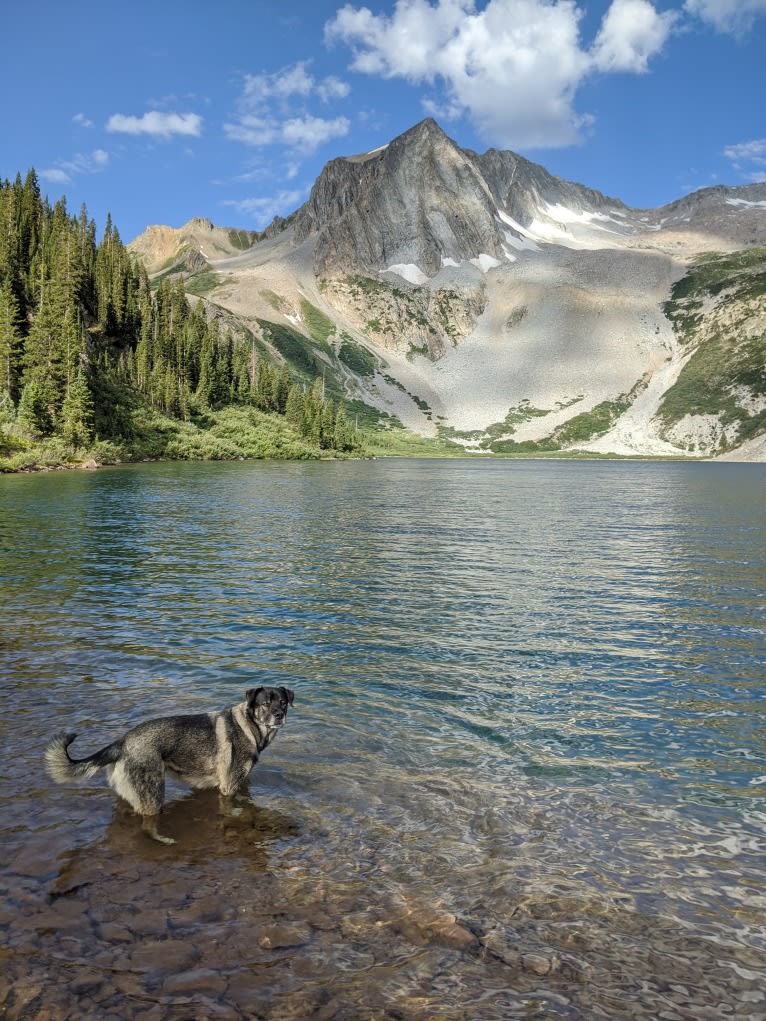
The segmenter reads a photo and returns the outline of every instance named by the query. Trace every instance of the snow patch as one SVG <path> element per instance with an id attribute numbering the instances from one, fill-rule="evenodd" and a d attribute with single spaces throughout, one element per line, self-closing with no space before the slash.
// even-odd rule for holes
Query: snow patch
<path id="1" fill-rule="evenodd" d="M 509 232 L 504 232 L 504 236 L 507 243 L 513 248 L 520 251 L 540 251 L 539 245 L 534 241 L 524 238 L 517 238 Z"/>
<path id="2" fill-rule="evenodd" d="M 482 273 L 486 273 L 491 269 L 495 268 L 501 265 L 500 261 L 489 254 L 481 253 L 479 256 L 468 261 L 478 268 Z"/>
<path id="3" fill-rule="evenodd" d="M 421 285 L 427 282 L 429 278 L 426 275 L 416 264 L 394 264 L 386 268 L 385 272 L 392 272 L 409 282 L 415 285 Z"/>
<path id="4" fill-rule="evenodd" d="M 442 257 L 441 264 L 442 268 L 448 267 L 459 268 L 459 264 L 453 259 L 449 257 Z"/>
<path id="5" fill-rule="evenodd" d="M 743 199 L 726 198 L 726 204 L 733 206 L 741 206 L 753 208 L 766 208 L 766 201 L 750 201 Z"/>
<path id="6" fill-rule="evenodd" d="M 499 219 L 508 226 L 521 235 L 521 239 L 504 231 L 506 240 L 510 245 L 518 250 L 523 250 L 540 251 L 539 247 L 530 233 L 516 221 L 501 210 L 497 209 L 497 214 Z"/>

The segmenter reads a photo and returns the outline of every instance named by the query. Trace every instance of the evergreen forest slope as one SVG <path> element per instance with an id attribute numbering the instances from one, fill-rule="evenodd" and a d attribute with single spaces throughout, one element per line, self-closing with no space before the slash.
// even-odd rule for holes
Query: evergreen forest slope
<path id="1" fill-rule="evenodd" d="M 263 345 L 244 325 L 202 299 L 188 296 L 182 279 L 163 278 L 153 287 L 142 262 L 124 247 L 117 228 L 108 217 L 100 240 L 84 206 L 77 217 L 69 214 L 64 199 L 52 205 L 42 196 L 34 170 L 24 178 L 0 182 L 0 466 L 7 471 L 37 465 L 70 464 L 93 458 L 97 463 L 142 458 L 318 457 L 359 451 L 360 439 L 342 401 L 335 401 L 324 386 L 319 363 L 306 361 L 294 370 L 265 354 Z"/>

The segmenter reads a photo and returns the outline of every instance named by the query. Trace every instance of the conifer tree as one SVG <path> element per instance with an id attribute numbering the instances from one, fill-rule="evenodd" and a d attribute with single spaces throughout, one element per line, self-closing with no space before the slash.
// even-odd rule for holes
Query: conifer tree
<path id="1" fill-rule="evenodd" d="M 81 367 L 69 388 L 61 410 L 61 424 L 60 431 L 65 440 L 73 446 L 82 447 L 88 444 L 92 437 L 92 429 L 94 414 L 94 405 L 93 400 L 84 371 Z"/>
<path id="2" fill-rule="evenodd" d="M 18 382 L 18 363 L 22 340 L 18 302 L 8 279 L 7 278 L 0 289 L 0 388 L 4 389 L 12 399 L 17 396 Z"/>
<path id="3" fill-rule="evenodd" d="M 17 413 L 17 423 L 25 432 L 34 437 L 38 437 L 48 434 L 52 429 L 52 421 L 49 404 L 49 398 L 44 383 L 32 378 L 23 388 Z"/>
<path id="4" fill-rule="evenodd" d="M 290 388 L 287 399 L 284 414 L 288 421 L 297 428 L 300 429 L 302 425 L 304 417 L 304 397 L 302 388 L 297 384 L 293 384 Z"/>

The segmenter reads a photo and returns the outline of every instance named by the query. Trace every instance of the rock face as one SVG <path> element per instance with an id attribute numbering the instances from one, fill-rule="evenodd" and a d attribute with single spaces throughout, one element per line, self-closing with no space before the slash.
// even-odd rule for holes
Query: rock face
<path id="1" fill-rule="evenodd" d="M 315 268 L 319 275 L 386 270 L 389 266 L 416 267 L 425 278 L 432 277 L 444 266 L 482 257 L 501 261 L 508 246 L 508 233 L 522 244 L 524 235 L 499 217 L 500 212 L 525 228 L 547 207 L 562 205 L 573 211 L 598 211 L 608 207 L 624 208 L 619 201 L 608 199 L 597 192 L 553 177 L 543 168 L 513 153 L 490 150 L 481 156 L 452 142 L 433 119 L 426 119 L 376 152 L 333 160 L 326 166 L 314 186 L 309 199 L 291 221 L 297 242 L 316 235 Z"/>

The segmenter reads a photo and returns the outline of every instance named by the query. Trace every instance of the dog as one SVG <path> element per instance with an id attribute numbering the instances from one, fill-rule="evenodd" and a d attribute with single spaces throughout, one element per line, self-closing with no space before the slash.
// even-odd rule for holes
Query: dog
<path id="1" fill-rule="evenodd" d="M 230 799 L 245 782 L 260 754 L 271 742 L 285 721 L 288 707 L 294 704 L 294 691 L 281 686 L 252 688 L 246 692 L 245 700 L 229 709 L 218 712 L 160 718 L 141 723 L 116 741 L 84 759 L 71 759 L 68 748 L 78 735 L 63 732 L 50 740 L 45 751 L 47 771 L 53 780 L 62 784 L 92 777 L 102 768 L 106 768 L 109 784 L 142 818 L 142 828 L 148 836 L 164 844 L 174 844 L 174 839 L 158 834 L 157 819 L 163 804 L 166 773 L 194 788 L 218 788 L 225 799 Z"/>

